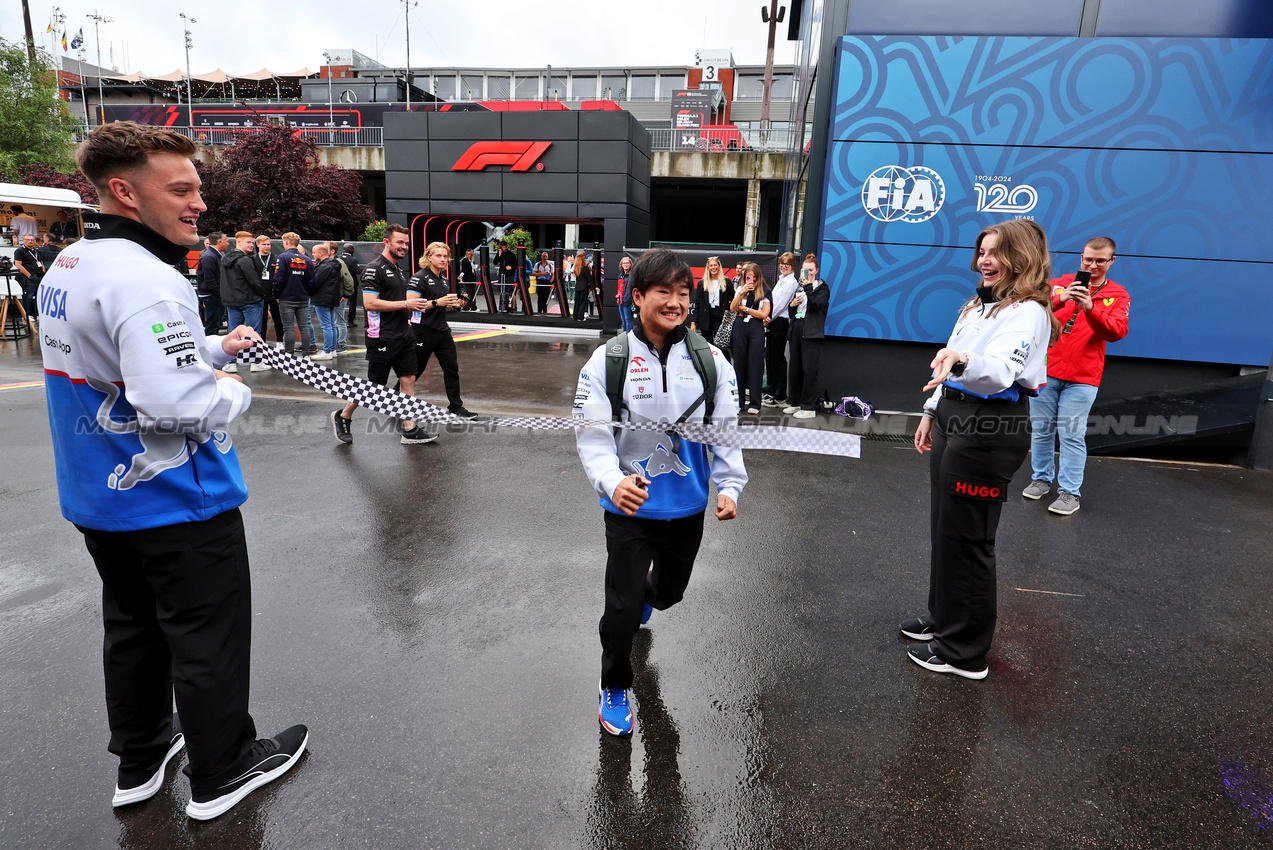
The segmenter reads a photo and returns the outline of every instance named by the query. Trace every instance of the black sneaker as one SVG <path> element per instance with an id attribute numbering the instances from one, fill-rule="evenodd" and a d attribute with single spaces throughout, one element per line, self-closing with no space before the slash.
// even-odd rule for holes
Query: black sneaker
<path id="1" fill-rule="evenodd" d="M 448 410 L 451 414 L 467 420 L 474 420 L 478 418 L 478 414 L 471 412 L 462 406 L 456 409 Z"/>
<path id="2" fill-rule="evenodd" d="M 439 437 L 435 434 L 429 434 L 417 425 L 412 430 L 403 432 L 400 439 L 400 443 L 404 445 L 420 445 L 435 442 Z"/>
<path id="3" fill-rule="evenodd" d="M 935 635 L 932 624 L 922 617 L 916 617 L 901 623 L 900 630 L 903 635 L 914 640 L 927 641 L 932 640 Z"/>
<path id="4" fill-rule="evenodd" d="M 341 442 L 348 444 L 353 442 L 351 430 L 352 421 L 341 416 L 343 408 L 332 412 L 331 418 L 336 439 Z"/>
<path id="5" fill-rule="evenodd" d="M 929 644 L 916 644 L 908 647 L 908 657 L 918 665 L 933 672 L 954 674 L 969 679 L 980 680 L 986 678 L 988 674 L 988 668 L 983 668 L 979 670 L 970 670 L 954 666 L 940 658 Z"/>
<path id="6" fill-rule="evenodd" d="M 158 762 L 142 769 L 126 769 L 121 766 L 118 772 L 118 778 L 112 801 L 112 807 L 119 807 L 148 800 L 159 791 L 164 781 L 166 765 L 184 748 L 184 737 L 174 714 L 173 722 L 174 732 L 167 754 Z"/>
<path id="7" fill-rule="evenodd" d="M 225 813 L 251 792 L 281 776 L 293 766 L 305 749 L 308 738 L 308 729 L 303 725 L 294 725 L 270 739 L 259 739 L 253 743 L 246 754 L 230 769 L 223 774 L 224 781 L 214 780 L 205 787 L 196 788 L 192 783 L 192 798 L 186 809 L 187 815 L 195 820 L 207 820 Z"/>

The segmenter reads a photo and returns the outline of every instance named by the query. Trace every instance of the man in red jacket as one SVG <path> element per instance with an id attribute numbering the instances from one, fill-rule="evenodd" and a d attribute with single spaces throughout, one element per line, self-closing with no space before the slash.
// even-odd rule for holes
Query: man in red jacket
<path id="1" fill-rule="evenodd" d="M 1051 280 L 1053 312 L 1062 326 L 1062 336 L 1048 351 L 1047 383 L 1030 402 L 1033 479 L 1022 494 L 1027 499 L 1038 500 L 1048 493 L 1055 473 L 1059 490 L 1058 498 L 1048 507 L 1050 512 L 1066 516 L 1077 512 L 1087 453 L 1085 440 L 1088 415 L 1096 397 L 1104 367 L 1106 345 L 1127 335 L 1130 298 L 1125 288 L 1105 277 L 1116 256 L 1114 240 L 1101 236 L 1087 241 L 1081 256 L 1082 269 L 1091 273 L 1089 286 L 1076 283 L 1074 273 Z M 1060 465 L 1054 463 L 1054 439 L 1060 435 Z"/>

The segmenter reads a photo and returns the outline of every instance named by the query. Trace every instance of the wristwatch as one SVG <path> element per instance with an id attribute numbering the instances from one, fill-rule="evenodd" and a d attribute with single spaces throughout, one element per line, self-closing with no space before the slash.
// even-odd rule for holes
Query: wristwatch
<path id="1" fill-rule="evenodd" d="M 968 364 L 966 356 L 961 354 L 959 360 L 950 368 L 949 375 L 956 377 L 961 376 L 965 370 Z"/>

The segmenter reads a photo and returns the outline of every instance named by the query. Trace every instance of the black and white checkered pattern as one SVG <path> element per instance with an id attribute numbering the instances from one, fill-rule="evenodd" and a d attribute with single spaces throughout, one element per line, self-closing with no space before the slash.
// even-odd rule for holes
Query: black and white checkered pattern
<path id="1" fill-rule="evenodd" d="M 510 427 L 537 430 L 572 430 L 578 427 L 595 426 L 636 430 L 675 431 L 689 441 L 713 445 L 750 449 L 779 450 L 860 458 L 861 436 L 795 427 L 721 425 L 700 423 L 616 422 L 541 416 L 523 416 L 483 420 L 482 427 Z M 239 353 L 238 362 L 243 364 L 264 363 L 307 385 L 339 398 L 398 419 L 434 424 L 465 424 L 467 420 L 428 402 L 265 345 L 258 345 Z"/>

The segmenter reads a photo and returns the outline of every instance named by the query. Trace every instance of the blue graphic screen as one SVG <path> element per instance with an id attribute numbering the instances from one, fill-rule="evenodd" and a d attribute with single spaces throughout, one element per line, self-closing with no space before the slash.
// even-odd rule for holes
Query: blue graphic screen
<path id="1" fill-rule="evenodd" d="M 980 37 L 845 37 L 839 43 L 820 241 L 823 275 L 833 292 L 827 331 L 840 336 L 931 342 L 945 342 L 959 305 L 971 295 L 979 276 L 969 268 L 976 236 L 987 224 L 1023 216 L 1035 219 L 1049 235 L 1055 275 L 1076 271 L 1083 244 L 1097 234 L 1112 237 L 1119 248 L 1107 277 L 1127 287 L 1132 297 L 1131 332 L 1111 351 L 1120 355 L 1267 366 L 1273 347 L 1273 42 L 1263 40 Z"/>

